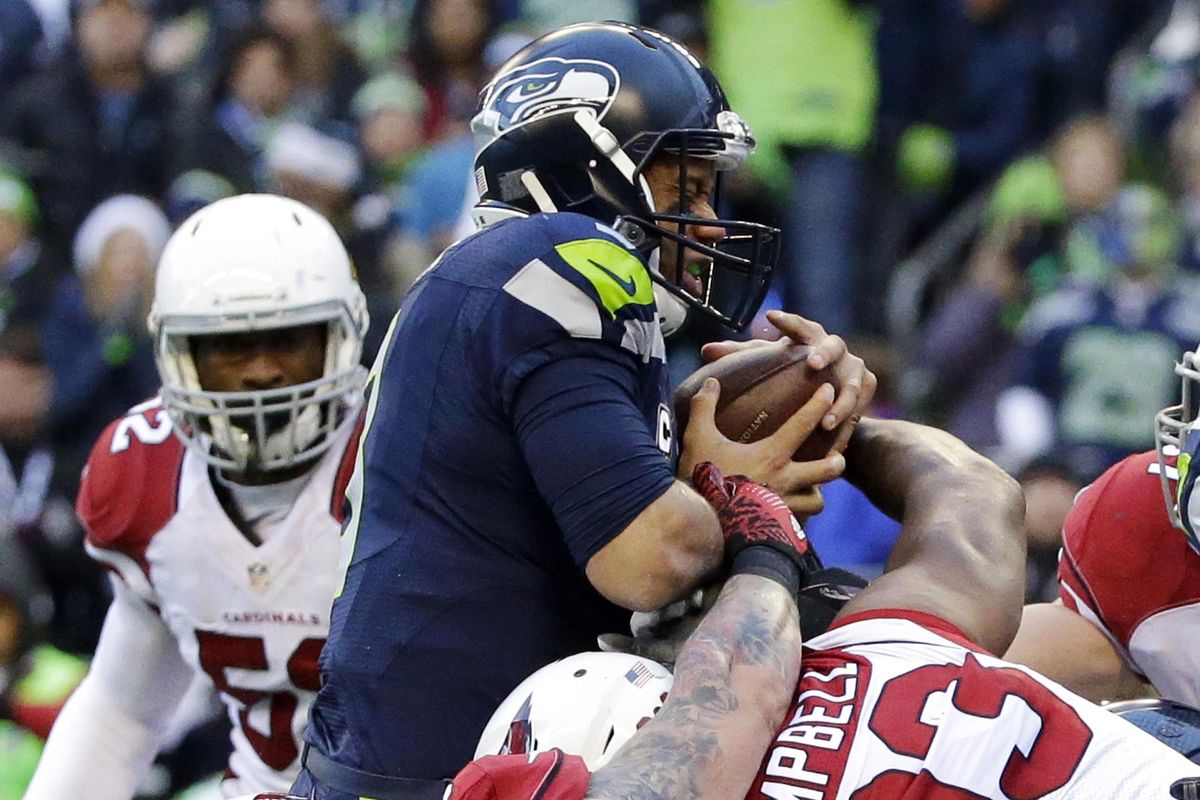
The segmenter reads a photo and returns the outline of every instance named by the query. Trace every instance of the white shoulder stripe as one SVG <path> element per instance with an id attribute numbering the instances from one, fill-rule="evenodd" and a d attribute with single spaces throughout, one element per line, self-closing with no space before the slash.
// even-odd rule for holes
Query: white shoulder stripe
<path id="1" fill-rule="evenodd" d="M 534 259 L 517 272 L 502 288 L 506 293 L 555 320 L 573 337 L 599 339 L 602 331 L 600 309 L 588 295 L 539 259 Z"/>
<path id="2" fill-rule="evenodd" d="M 625 320 L 625 331 L 621 344 L 622 348 L 628 350 L 641 358 L 643 362 L 648 362 L 652 359 L 665 360 L 665 344 L 661 328 L 657 320 L 650 321 L 640 320 Z"/>
<path id="3" fill-rule="evenodd" d="M 97 547 L 85 540 L 84 544 L 87 553 L 95 560 L 109 567 L 119 575 L 122 580 L 137 597 L 145 602 L 156 606 L 160 605 L 160 601 L 148 577 L 139 564 L 132 558 L 122 553 L 112 550 Z"/>
<path id="4" fill-rule="evenodd" d="M 1083 597 L 1078 594 L 1071 586 L 1061 580 L 1058 585 L 1068 594 L 1076 605 L 1076 610 L 1079 615 L 1097 628 L 1110 642 L 1118 654 L 1136 673 L 1141 674 L 1141 668 L 1136 665 L 1127 649 L 1107 627 L 1096 612 Z"/>

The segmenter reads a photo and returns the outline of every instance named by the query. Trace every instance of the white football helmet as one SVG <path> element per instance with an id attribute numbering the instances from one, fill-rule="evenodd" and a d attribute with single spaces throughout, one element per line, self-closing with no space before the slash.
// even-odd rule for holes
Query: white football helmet
<path id="1" fill-rule="evenodd" d="M 328 448 L 339 425 L 353 423 L 351 411 L 359 405 L 366 372 L 359 362 L 368 320 L 365 301 L 344 246 L 328 221 L 300 202 L 278 196 L 249 194 L 219 200 L 190 216 L 170 238 L 158 266 L 155 296 L 148 322 L 162 383 L 162 400 L 181 439 L 214 466 L 235 471 L 282 469 L 314 458 Z M 193 337 L 321 324 L 327 324 L 324 374 L 315 381 L 270 390 L 225 392 L 206 391 L 199 382 L 191 345 Z"/>
<path id="2" fill-rule="evenodd" d="M 583 758 L 589 770 L 599 769 L 648 721 L 660 710 L 674 681 L 672 673 L 658 662 L 629 654 L 610 652 L 589 652 L 575 655 L 549 664 L 527 678 L 503 701 L 484 729 L 475 756 L 536 753 L 556 748 Z"/>

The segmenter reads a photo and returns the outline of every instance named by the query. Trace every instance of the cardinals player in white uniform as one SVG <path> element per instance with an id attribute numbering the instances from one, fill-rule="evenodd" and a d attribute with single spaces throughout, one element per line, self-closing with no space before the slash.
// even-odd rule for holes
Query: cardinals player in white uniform
<path id="1" fill-rule="evenodd" d="M 1194 707 L 1200 707 L 1200 650 L 1193 644 L 1200 633 L 1200 496 L 1194 491 L 1198 472 L 1194 462 L 1200 449 L 1200 425 L 1195 418 L 1196 384 L 1200 379 L 1200 355 L 1188 351 L 1175 371 L 1183 379 L 1181 404 L 1164 409 L 1156 418 L 1156 450 L 1124 458 L 1081 492 L 1065 522 L 1059 568 L 1060 599 L 1056 603 L 1027 606 L 1018 635 L 1006 657 L 1031 666 L 1085 696 L 1098 701 L 1157 695 Z"/>
<path id="2" fill-rule="evenodd" d="M 124 800 L 133 796 L 178 702 L 198 671 L 208 676 L 229 711 L 233 749 L 222 790 L 227 796 L 259 790 L 285 790 L 297 774 L 301 737 L 311 699 L 318 687 L 317 659 L 326 636 L 335 586 L 344 482 L 351 472 L 365 373 L 358 363 L 368 315 L 346 251 L 328 221 L 298 202 L 268 195 L 243 195 L 219 201 L 195 213 L 173 235 L 158 266 L 155 298 L 149 320 L 162 382 L 161 396 L 138 406 L 110 425 L 96 443 L 83 478 L 76 509 L 87 531 L 87 551 L 114 573 L 114 597 L 89 674 L 70 699 L 54 727 L 25 800 L 61 800 L 65 797 Z"/>
<path id="3" fill-rule="evenodd" d="M 1162 800 L 1200 790 L 1200 768 L 1142 731 L 1031 671 L 990 655 L 1007 647 L 1020 621 L 1024 561 L 1020 490 L 1000 470 L 943 432 L 903 422 L 863 421 L 847 453 L 848 471 L 873 501 L 904 521 L 886 574 L 848 603 L 828 631 L 805 644 L 800 680 L 785 687 L 722 682 L 746 656 L 745 635 L 732 626 L 714 628 L 706 619 L 679 655 L 675 685 L 659 712 L 643 725 L 615 724 L 639 715 L 619 706 L 644 685 L 654 685 L 654 697 L 642 693 L 642 718 L 654 715 L 663 686 L 658 665 L 619 665 L 603 693 L 581 692 L 579 703 L 540 704 L 537 675 L 520 688 L 519 711 L 508 716 L 510 753 L 515 742 L 542 753 L 480 757 L 455 778 L 452 800 L 556 800 L 570 798 L 728 798 L 743 795 L 751 800 L 1068 800 Z M 795 633 L 762 627 L 755 646 L 771 650 Z M 710 651 L 720 641 L 728 657 L 725 665 L 694 657 L 697 649 Z M 767 720 L 772 693 L 785 696 L 779 713 Z M 583 754 L 583 758 L 550 749 L 561 743 Z M 580 735 L 598 724 L 601 736 Z"/>

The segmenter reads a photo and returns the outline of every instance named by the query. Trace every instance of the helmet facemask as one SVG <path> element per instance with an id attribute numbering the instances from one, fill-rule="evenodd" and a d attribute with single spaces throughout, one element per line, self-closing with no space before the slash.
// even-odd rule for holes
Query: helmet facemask
<path id="1" fill-rule="evenodd" d="M 628 238 L 631 228 L 639 229 L 644 236 L 658 242 L 656 269 L 651 271 L 655 282 L 684 303 L 736 332 L 744 329 L 757 312 L 768 289 L 779 250 L 779 229 L 756 223 L 690 214 L 693 201 L 688 195 L 688 164 L 693 159 L 715 162 L 714 191 L 708 206 L 720 209 L 723 172 L 739 167 L 754 149 L 754 141 L 744 123 L 731 110 L 719 114 L 718 130 L 669 130 L 658 135 L 645 150 L 636 172 L 641 179 L 657 160 L 666 156 L 678 167 L 676 201 L 665 209 L 658 209 L 645 181 L 641 181 L 647 213 L 623 215 L 619 228 Z M 722 236 L 708 244 L 686 233 L 692 226 L 722 230 Z M 638 150 L 640 143 L 634 142 L 625 149 Z"/>
<path id="2" fill-rule="evenodd" d="M 178 436 L 213 466 L 236 473 L 260 473 L 289 468 L 316 459 L 332 444 L 340 427 L 353 422 L 352 410 L 360 403 L 365 371 L 358 363 L 362 339 L 349 312 L 342 303 L 330 302 L 277 314 L 239 314 L 200 319 L 166 318 L 160 325 L 157 352 L 163 380 L 162 397 Z M 325 348 L 322 377 L 307 382 L 265 390 L 213 391 L 202 388 L 193 351 L 194 339 L 198 336 L 253 332 L 268 337 L 280 329 L 315 324 L 325 325 Z"/>
<path id="3" fill-rule="evenodd" d="M 1195 352 L 1186 352 L 1174 372 L 1181 377 L 1181 400 L 1179 404 L 1165 408 L 1156 415 L 1156 449 L 1159 467 L 1159 474 L 1168 515 L 1173 525 L 1184 533 L 1191 548 L 1200 554 L 1200 496 L 1194 491 L 1199 470 L 1191 470 L 1191 462 L 1200 456 L 1200 426 L 1197 422 L 1197 404 L 1200 400 L 1193 392 L 1193 384 L 1200 380 L 1200 356 Z"/>

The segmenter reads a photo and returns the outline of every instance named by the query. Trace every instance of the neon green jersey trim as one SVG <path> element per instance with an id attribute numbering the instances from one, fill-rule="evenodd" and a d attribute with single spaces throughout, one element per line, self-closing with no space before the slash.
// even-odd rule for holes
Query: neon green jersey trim
<path id="1" fill-rule="evenodd" d="M 610 240 L 596 238 L 572 241 L 557 245 L 555 250 L 562 259 L 586 278 L 596 290 L 604 307 L 615 318 L 618 311 L 626 305 L 649 305 L 653 303 L 652 283 L 647 268 L 638 257 Z"/>
<path id="2" fill-rule="evenodd" d="M 1177 488 L 1175 502 L 1180 503 L 1182 499 L 1182 495 L 1185 488 L 1187 478 L 1190 468 L 1190 462 L 1191 458 L 1190 454 L 1181 452 L 1178 456 L 1176 464 L 1178 472 Z M 1180 515 L 1185 518 L 1187 513 L 1186 509 L 1180 509 Z"/>

